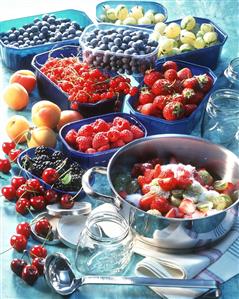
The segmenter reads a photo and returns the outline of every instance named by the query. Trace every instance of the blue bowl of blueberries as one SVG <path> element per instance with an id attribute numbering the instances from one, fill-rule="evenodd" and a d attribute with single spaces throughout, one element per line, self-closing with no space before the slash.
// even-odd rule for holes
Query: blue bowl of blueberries
<path id="1" fill-rule="evenodd" d="M 0 22 L 0 53 L 3 64 L 7 67 L 13 70 L 24 69 L 31 69 L 31 60 L 36 54 L 50 50 L 54 47 L 58 47 L 62 45 L 79 45 L 79 37 L 80 37 L 84 28 L 93 22 L 91 20 L 84 12 L 70 9 L 61 11 L 53 12 L 42 15 L 38 15 L 14 19 Z"/>
<path id="2" fill-rule="evenodd" d="M 116 25 L 109 23 L 99 23 L 97 24 L 92 24 L 86 27 L 80 38 L 80 44 L 82 48 L 83 61 L 95 67 L 103 68 L 109 71 L 136 76 L 144 73 L 148 69 L 152 68 L 157 60 L 158 46 L 158 42 L 151 39 L 152 30 L 132 26 L 120 25 Z"/>

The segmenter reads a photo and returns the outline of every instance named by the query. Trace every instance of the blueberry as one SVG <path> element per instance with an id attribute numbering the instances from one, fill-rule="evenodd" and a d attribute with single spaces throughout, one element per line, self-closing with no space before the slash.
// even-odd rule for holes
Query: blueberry
<path id="1" fill-rule="evenodd" d="M 143 35 L 145 39 L 149 39 L 149 34 L 147 33 L 143 33 Z"/>
<path id="2" fill-rule="evenodd" d="M 50 16 L 47 20 L 48 23 L 51 24 L 55 24 L 55 18 L 51 17 Z"/>
<path id="3" fill-rule="evenodd" d="M 130 46 L 131 48 L 134 43 L 134 41 L 130 41 L 128 44 L 129 48 Z"/>
<path id="4" fill-rule="evenodd" d="M 95 38 L 96 39 L 92 39 L 90 44 L 94 47 L 96 47 L 98 43 L 97 39 Z"/>
<path id="5" fill-rule="evenodd" d="M 33 38 L 33 42 L 34 40 L 35 42 L 39 40 L 39 37 L 38 36 L 34 36 Z"/>
<path id="6" fill-rule="evenodd" d="M 48 14 L 44 14 L 42 17 L 43 22 L 44 21 L 48 21 L 46 20 L 50 17 L 49 16 Z"/>
<path id="7" fill-rule="evenodd" d="M 43 39 L 44 38 L 44 34 L 42 33 L 40 33 L 39 36 L 40 39 Z"/>
<path id="8" fill-rule="evenodd" d="M 69 28 L 71 26 L 71 22 L 67 22 L 63 24 L 67 27 L 65 28 Z"/>
<path id="9" fill-rule="evenodd" d="M 31 42 L 30 40 L 30 46 L 34 46 L 35 44 L 36 43 L 32 40 Z"/>
<path id="10" fill-rule="evenodd" d="M 39 18 L 34 18 L 34 23 L 37 23 L 41 20 Z"/>
<path id="11" fill-rule="evenodd" d="M 69 34 L 68 37 L 68 39 L 74 39 L 76 37 L 72 34 Z"/>
<path id="12" fill-rule="evenodd" d="M 146 46 L 145 49 L 145 53 L 148 54 L 152 52 L 151 47 L 150 46 Z"/>
<path id="13" fill-rule="evenodd" d="M 126 50 L 128 48 L 127 44 L 123 43 L 122 44 L 120 48 L 123 50 Z"/>
<path id="14" fill-rule="evenodd" d="M 31 28 L 30 27 L 26 29 L 26 32 L 29 33 L 31 32 Z"/>
<path id="15" fill-rule="evenodd" d="M 15 47 L 19 47 L 19 44 L 17 42 L 12 45 Z"/>
<path id="16" fill-rule="evenodd" d="M 129 55 L 133 54 L 134 50 L 135 49 L 130 48 L 124 51 L 124 53 L 128 55 Z"/>
<path id="17" fill-rule="evenodd" d="M 76 32 L 75 28 L 71 27 L 70 27 L 68 31 L 69 34 L 71 34 L 75 35 Z"/>
<path id="18" fill-rule="evenodd" d="M 18 42 L 19 46 L 22 45 L 23 45 L 23 41 L 19 40 Z"/>
<path id="19" fill-rule="evenodd" d="M 103 43 L 108 43 L 109 41 L 109 40 L 108 36 L 103 36 L 102 39 Z"/>
<path id="20" fill-rule="evenodd" d="M 56 31 L 56 26 L 54 25 L 50 25 L 49 29 L 52 31 Z"/>
<path id="21" fill-rule="evenodd" d="M 32 26 L 31 28 L 31 32 L 36 33 L 38 32 L 38 27 L 36 26 Z"/>
<path id="22" fill-rule="evenodd" d="M 132 36 L 131 40 L 135 42 L 138 41 L 138 37 L 136 36 Z"/>
<path id="23" fill-rule="evenodd" d="M 15 30 L 14 33 L 16 37 L 19 37 L 20 33 L 18 30 Z"/>
<path id="24" fill-rule="evenodd" d="M 143 41 L 142 40 L 138 40 L 134 43 L 136 44 L 138 49 L 143 49 L 144 47 L 145 46 Z"/>
<path id="25" fill-rule="evenodd" d="M 23 40 L 26 44 L 27 41 L 29 41 L 28 37 L 24 37 Z"/>
<path id="26" fill-rule="evenodd" d="M 34 35 L 35 34 L 31 32 L 30 34 L 29 32 L 29 39 L 33 39 Z"/>
<path id="27" fill-rule="evenodd" d="M 127 36 L 130 35 L 131 31 L 132 30 L 124 30 L 123 35 L 123 36 Z"/>
<path id="28" fill-rule="evenodd" d="M 48 27 L 47 26 L 43 26 L 40 31 L 43 33 L 48 33 Z"/>
<path id="29" fill-rule="evenodd" d="M 58 33 L 55 38 L 56 38 L 57 41 L 61 41 L 62 39 L 62 34 L 60 33 Z"/>
<path id="30" fill-rule="evenodd" d="M 110 42 L 109 41 L 108 46 L 109 49 L 114 46 L 114 43 L 112 42 Z"/>
<path id="31" fill-rule="evenodd" d="M 39 45 L 43 43 L 42 40 L 37 40 L 36 43 L 36 45 Z"/>
<path id="32" fill-rule="evenodd" d="M 121 49 L 120 49 L 115 52 L 117 53 L 123 53 L 125 52 Z"/>
<path id="33" fill-rule="evenodd" d="M 6 40 L 2 42 L 6 45 L 10 44 L 9 43 L 9 42 L 10 41 Z"/>
<path id="34" fill-rule="evenodd" d="M 12 27 L 11 30 L 14 31 L 16 30 L 16 27 Z"/>
<path id="35" fill-rule="evenodd" d="M 56 41 L 54 37 L 50 37 L 49 40 L 49 42 L 55 42 Z"/>
<path id="36" fill-rule="evenodd" d="M 81 29 L 79 24 L 75 21 L 72 21 L 71 24 L 76 30 L 80 30 Z"/>
<path id="37" fill-rule="evenodd" d="M 138 31 L 137 34 L 138 37 L 142 39 L 143 37 L 144 39 L 144 32 L 142 31 Z"/>
<path id="38" fill-rule="evenodd" d="M 122 41 L 125 43 L 129 43 L 131 41 L 131 37 L 129 36 L 124 36 Z"/>
<path id="39" fill-rule="evenodd" d="M 65 31 L 62 35 L 62 37 L 68 37 L 68 33 L 66 32 Z"/>
<path id="40" fill-rule="evenodd" d="M 8 36 L 14 32 L 12 30 L 8 30 L 6 33 Z"/>
<path id="41" fill-rule="evenodd" d="M 120 38 L 117 38 L 114 40 L 114 44 L 119 47 L 121 46 L 122 42 Z"/>
<path id="42" fill-rule="evenodd" d="M 24 28 L 19 28 L 19 33 L 22 34 L 25 32 Z"/>
<path id="43" fill-rule="evenodd" d="M 145 51 L 142 50 L 138 53 L 141 55 L 145 55 L 146 54 Z"/>
<path id="44" fill-rule="evenodd" d="M 46 26 L 47 28 L 51 26 L 50 25 L 48 22 L 44 21 L 41 22 L 42 26 Z"/>
<path id="45" fill-rule="evenodd" d="M 78 30 L 76 32 L 76 36 L 80 37 L 82 35 L 82 31 Z"/>
<path id="46" fill-rule="evenodd" d="M 117 46 L 113 46 L 110 50 L 113 52 L 116 52 L 119 48 Z"/>
<path id="47" fill-rule="evenodd" d="M 16 37 L 14 33 L 13 33 L 11 34 L 10 34 L 8 38 L 10 42 L 11 41 L 12 41 L 16 39 Z"/>

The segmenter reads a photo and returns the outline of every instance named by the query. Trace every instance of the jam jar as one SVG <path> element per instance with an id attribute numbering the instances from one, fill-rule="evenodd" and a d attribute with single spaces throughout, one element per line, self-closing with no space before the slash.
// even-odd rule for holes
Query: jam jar
<path id="1" fill-rule="evenodd" d="M 86 223 L 85 227 L 80 235 L 76 250 L 75 263 L 77 270 L 81 273 L 87 275 L 112 275 L 123 271 L 131 259 L 134 236 L 126 220 L 119 214 L 115 212 L 105 212 L 101 211 L 90 215 Z"/>

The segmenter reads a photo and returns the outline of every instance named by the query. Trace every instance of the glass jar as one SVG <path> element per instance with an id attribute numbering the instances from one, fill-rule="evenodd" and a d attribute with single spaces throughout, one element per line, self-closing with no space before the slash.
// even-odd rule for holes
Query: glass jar
<path id="1" fill-rule="evenodd" d="M 211 94 L 206 109 L 203 119 L 202 123 L 201 132 L 202 137 L 206 139 L 210 140 L 215 143 L 220 144 L 226 147 L 238 155 L 239 149 L 239 93 L 237 90 L 225 89 L 219 89 Z"/>
<path id="2" fill-rule="evenodd" d="M 123 271 L 129 262 L 132 254 L 133 240 L 133 234 L 126 220 L 119 214 L 115 212 L 99 212 L 91 214 L 86 223 L 85 227 L 80 235 L 77 247 L 75 261 L 77 270 L 81 273 L 87 275 L 111 275 Z"/>
<path id="3" fill-rule="evenodd" d="M 227 89 L 239 89 L 239 57 L 235 58 L 236 59 L 231 60 L 228 66 L 225 70 L 218 78 L 216 84 L 216 88 L 219 89 L 219 88 L 222 89 L 226 88 Z"/>

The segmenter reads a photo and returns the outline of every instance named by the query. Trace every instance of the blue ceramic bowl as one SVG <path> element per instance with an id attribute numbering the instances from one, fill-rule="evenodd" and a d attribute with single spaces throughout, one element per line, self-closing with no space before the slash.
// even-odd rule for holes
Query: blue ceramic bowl
<path id="1" fill-rule="evenodd" d="M 138 100 L 138 96 L 130 97 L 126 99 L 126 105 L 129 109 L 131 114 L 135 116 L 146 128 L 148 132 L 148 135 L 173 133 L 178 134 L 190 134 L 195 127 L 199 121 L 205 109 L 211 91 L 206 94 L 204 98 L 198 106 L 196 110 L 194 110 L 192 114 L 185 118 L 178 120 L 170 121 L 152 116 L 148 116 L 140 113 L 135 110 L 135 106 Z M 213 72 L 209 68 L 186 62 L 182 61 L 174 60 L 177 64 L 179 69 L 186 67 L 190 68 L 193 74 L 194 75 L 198 75 L 206 73 L 210 75 L 213 80 L 214 85 L 217 79 L 217 78 Z M 164 62 L 156 64 L 155 70 L 161 70 L 161 67 Z M 143 80 L 139 83 L 139 87 L 142 87 L 144 84 Z"/>

